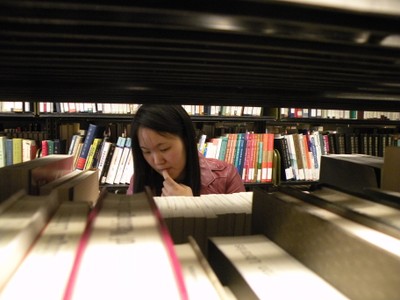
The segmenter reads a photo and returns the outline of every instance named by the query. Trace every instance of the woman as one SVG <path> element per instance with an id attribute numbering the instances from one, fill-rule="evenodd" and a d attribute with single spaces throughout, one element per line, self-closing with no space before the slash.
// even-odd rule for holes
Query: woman
<path id="1" fill-rule="evenodd" d="M 144 191 L 145 186 L 149 186 L 153 191 L 154 195 L 173 196 L 197 196 L 201 194 L 232 193 L 245 191 L 244 185 L 235 167 L 223 161 L 205 157 L 198 152 L 195 131 L 190 117 L 181 105 L 156 105 L 144 104 L 138 110 L 132 122 L 132 147 L 134 162 L 134 175 L 131 179 L 127 194 Z"/>

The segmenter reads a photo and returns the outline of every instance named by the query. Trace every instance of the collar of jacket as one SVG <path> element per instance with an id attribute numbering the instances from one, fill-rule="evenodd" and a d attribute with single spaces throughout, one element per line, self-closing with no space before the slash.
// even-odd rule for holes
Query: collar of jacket
<path id="1" fill-rule="evenodd" d="M 225 167 L 224 163 L 221 161 L 216 159 L 206 158 L 199 152 L 199 160 L 201 175 L 201 184 L 207 186 L 209 186 L 217 177 L 214 173 L 214 171 L 222 171 Z"/>

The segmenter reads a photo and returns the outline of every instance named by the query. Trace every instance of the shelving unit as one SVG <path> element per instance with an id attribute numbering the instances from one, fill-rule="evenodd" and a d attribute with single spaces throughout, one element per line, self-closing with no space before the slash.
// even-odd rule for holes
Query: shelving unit
<path id="1" fill-rule="evenodd" d="M 321 0 L 242 0 L 166 1 L 26 0 L 22 1 L 0 0 L 0 101 L 67 102 L 185 104 L 258 106 L 267 111 L 283 107 L 400 112 L 400 0 L 375 1 L 369 0 L 347 1 Z M 288 198 L 285 188 L 296 185 L 296 193 L 302 189 L 308 192 L 319 182 L 305 181 L 281 181 L 278 186 L 271 183 L 246 183 L 247 190 L 254 190 L 252 222 L 256 224 L 254 232 L 264 234 L 283 249 L 351 299 L 370 300 L 397 298 L 400 279 L 398 275 L 399 256 L 382 247 L 387 240 L 382 234 L 352 223 L 356 219 L 342 219 Z M 389 132 L 400 136 L 400 120 L 370 119 L 283 118 L 276 114 L 265 113 L 259 117 L 191 116 L 198 134 L 218 135 L 239 124 L 243 129 L 250 125 L 257 132 L 285 132 L 293 129 L 319 127 L 326 131 Z M 31 113 L 0 113 L 2 127 L 41 128 L 51 139 L 58 136 L 61 123 L 81 123 L 83 128 L 89 123 L 111 123 L 123 126 L 130 124 L 133 115 L 89 113 L 39 113 L 36 104 Z M 96 225 L 104 238 L 110 231 L 108 242 L 115 241 L 121 246 L 141 242 L 129 231 L 141 231 L 132 218 L 136 211 L 123 205 L 96 223 L 91 213 L 78 253 L 88 253 L 88 236 L 96 234 Z M 121 276 L 107 277 L 107 270 L 100 262 L 97 276 L 106 283 L 97 286 L 111 289 L 110 294 L 118 290 L 118 283 L 130 288 L 129 281 L 121 281 Z M 154 259 L 147 243 L 142 251 L 118 250 L 136 261 L 128 271 L 134 271 L 141 256 Z M 363 209 L 363 218 L 371 213 L 371 222 L 383 218 L 382 208 L 376 208 L 379 215 L 373 216 L 370 201 L 356 206 Z M 235 244 L 242 261 L 262 261 L 239 244 Z M 144 277 L 137 275 L 140 286 L 154 286 L 150 272 L 146 268 Z M 128 186 L 118 184 L 106 186 L 109 191 L 122 194 Z M 67 244 L 64 231 L 58 235 L 51 236 L 50 242 Z M 35 269 L 30 283 L 42 283 Z M 78 268 L 75 264 L 71 278 L 79 282 Z M 66 299 L 74 298 L 69 288 L 75 282 L 68 281 Z M 359 236 L 359 232 L 380 239 L 374 245 L 367 235 Z M 2 176 L 4 190 L 10 183 L 8 176 Z M 125 292 L 142 298 L 135 288 Z M 296 291 L 297 287 L 284 283 L 286 290 Z M 345 201 L 344 206 L 353 204 L 351 198 Z M 269 269 L 262 266 L 264 279 Z M 45 249 L 65 249 L 59 245 Z M 88 293 L 93 297 L 93 290 L 89 284 Z M 6 257 L 6 267 L 11 266 L 10 259 Z M 74 232 L 70 234 L 78 239 L 80 233 Z M 147 225 L 144 239 L 149 240 Z M 108 246 L 104 258 L 110 257 Z M 98 256 L 89 255 L 98 263 Z M 100 250 L 106 244 L 101 239 Z M 25 292 L 23 285 L 17 288 Z"/>
<path id="2" fill-rule="evenodd" d="M 192 1 L 182 3 L 137 1 L 133 3 L 97 1 L 65 3 L 59 0 L 48 2 L 26 1 L 22 2 L 0 1 L 0 49 L 0 100 L 5 101 L 27 101 L 121 103 L 153 103 L 260 106 L 267 110 L 279 107 L 291 107 L 356 110 L 400 111 L 400 45 L 398 41 L 400 24 L 400 4 L 395 0 L 386 1 L 378 6 L 367 0 L 338 5 L 331 1 L 203 1 L 199 3 Z M 327 130 L 347 129 L 399 132 L 399 121 L 386 120 L 290 119 L 272 115 L 259 117 L 223 117 L 193 116 L 193 121 L 199 133 L 206 130 L 205 126 L 240 124 L 244 131 L 250 123 L 256 132 L 284 130 L 296 127 L 322 126 Z M 30 122 L 30 116 L 2 117 L 7 123 L 40 124 L 49 132 L 50 137 L 56 137 L 58 125 L 64 122 L 91 122 L 128 124 L 133 116 L 112 114 L 62 114 L 53 113 L 35 115 Z M 218 135 L 228 129 L 210 130 L 211 135 Z"/>

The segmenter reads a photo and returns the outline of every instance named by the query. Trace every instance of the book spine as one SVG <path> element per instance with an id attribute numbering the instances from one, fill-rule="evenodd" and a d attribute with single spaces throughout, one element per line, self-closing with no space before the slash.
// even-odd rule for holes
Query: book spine
<path id="1" fill-rule="evenodd" d="M 6 137 L 2 136 L 0 136 L 0 168 L 6 166 Z"/>
<path id="2" fill-rule="evenodd" d="M 47 140 L 48 146 L 48 155 L 54 154 L 55 150 L 54 140 Z"/>
<path id="3" fill-rule="evenodd" d="M 92 168 L 92 164 L 94 159 L 94 157 L 96 150 L 99 146 L 102 140 L 101 138 L 95 138 L 91 146 L 90 147 L 86 162 L 84 168 L 85 170 L 90 169 Z"/>
<path id="4" fill-rule="evenodd" d="M 268 158 L 267 165 L 267 180 L 268 182 L 272 182 L 272 176 L 273 170 L 274 164 L 273 166 L 274 154 L 274 142 L 273 144 L 274 138 L 274 134 L 270 133 L 266 133 L 267 136 L 268 134 L 267 157 Z"/>
<path id="5" fill-rule="evenodd" d="M 91 168 L 97 168 L 98 166 L 101 155 L 102 145 L 103 147 L 103 142 L 104 138 L 98 138 L 99 141 L 94 152 L 92 161 L 91 166 Z"/>
<path id="6" fill-rule="evenodd" d="M 76 144 L 79 135 L 74 134 L 71 139 L 71 140 L 68 152 L 67 154 L 72 155 L 73 155 L 75 147 L 75 142 Z"/>
<path id="7" fill-rule="evenodd" d="M 13 164 L 21 163 L 22 161 L 22 138 L 13 138 Z"/>
<path id="8" fill-rule="evenodd" d="M 127 161 L 125 165 L 124 171 L 120 182 L 122 184 L 129 184 L 132 176 L 133 174 L 133 156 L 131 152 L 131 150 L 128 156 Z"/>
<path id="9" fill-rule="evenodd" d="M 31 160 L 31 154 L 32 140 L 24 139 L 22 142 L 22 158 L 23 162 Z"/>
<path id="10" fill-rule="evenodd" d="M 121 136 L 118 139 L 110 165 L 106 180 L 105 182 L 109 184 L 113 184 L 116 176 L 120 160 L 121 160 L 122 155 L 124 147 L 126 140 L 127 139 Z"/>
<path id="11" fill-rule="evenodd" d="M 247 181 L 249 166 L 249 150 L 251 143 L 251 135 L 248 131 L 246 134 L 245 140 L 246 138 L 246 145 L 244 155 L 243 167 L 242 170 L 241 177 L 244 183 L 245 182 Z"/>
<path id="12" fill-rule="evenodd" d="M 83 144 L 80 154 L 77 161 L 76 168 L 80 170 L 84 169 L 88 154 L 91 146 L 96 136 L 97 127 L 98 126 L 93 124 L 89 124 L 88 130 L 85 138 Z"/>
<path id="13" fill-rule="evenodd" d="M 101 148 L 99 152 L 99 157 L 98 161 L 97 168 L 99 171 L 99 180 L 101 179 L 102 173 L 105 164 L 106 158 L 107 160 L 108 153 L 110 149 L 111 144 L 112 143 L 107 140 L 103 140 L 103 142 Z"/>
<path id="14" fill-rule="evenodd" d="M 54 154 L 60 154 L 64 153 L 62 151 L 62 143 L 60 139 L 54 139 Z"/>
<path id="15" fill-rule="evenodd" d="M 254 158 L 255 150 L 256 146 L 257 148 L 256 141 L 257 141 L 256 134 L 252 133 L 251 133 L 249 139 L 250 137 L 250 143 L 248 161 L 249 161 L 248 165 L 248 169 L 246 178 L 246 182 L 253 182 L 255 172 L 254 170 L 254 166 L 255 156 Z"/>
<path id="16" fill-rule="evenodd" d="M 305 180 L 304 166 L 302 153 L 301 148 L 300 138 L 298 133 L 294 133 L 293 136 L 293 142 L 295 153 L 298 170 L 298 179 L 301 180 Z"/>
<path id="17" fill-rule="evenodd" d="M 42 140 L 41 143 L 41 157 L 44 157 L 49 155 L 49 147 L 48 140 Z"/>
<path id="18" fill-rule="evenodd" d="M 287 171 L 285 171 L 289 168 L 290 164 L 290 161 L 288 157 L 288 153 L 285 153 L 285 151 L 283 145 L 284 141 L 286 141 L 284 137 L 275 137 L 274 140 L 274 147 L 279 153 L 281 158 L 280 162 L 281 166 L 281 170 L 280 179 L 283 180 L 288 180 Z"/>
<path id="19" fill-rule="evenodd" d="M 116 145 L 112 143 L 110 143 L 110 146 L 107 154 L 105 160 L 104 165 L 101 170 L 101 174 L 99 174 L 100 179 L 100 183 L 102 184 L 106 183 L 106 179 L 110 168 L 112 158 L 113 158 Z"/>
<path id="20" fill-rule="evenodd" d="M 227 148 L 228 138 L 225 136 L 221 137 L 222 140 L 221 141 L 221 148 L 220 150 L 218 159 L 221 160 L 225 161 L 226 154 Z"/>
<path id="21" fill-rule="evenodd" d="M 262 147 L 263 145 L 262 152 L 262 169 L 261 182 L 263 182 L 263 183 L 267 182 L 268 174 L 268 135 L 265 133 L 262 134 L 262 140 L 263 142 Z"/>
<path id="22" fill-rule="evenodd" d="M 234 166 L 236 167 L 240 174 L 240 169 L 239 171 L 240 165 L 239 167 L 241 156 L 242 156 L 241 153 L 243 150 L 243 146 L 244 134 L 240 133 L 238 133 L 237 136 L 237 142 L 235 151 L 233 161 Z"/>
<path id="23" fill-rule="evenodd" d="M 239 174 L 241 174 L 243 173 L 245 157 L 246 157 L 246 149 L 248 137 L 248 133 L 243 133 L 241 139 L 241 144 L 239 153 L 238 158 L 238 167 L 237 167 Z"/>
<path id="24" fill-rule="evenodd" d="M 125 167 L 128 157 L 131 153 L 131 139 L 129 138 L 127 138 L 126 143 L 122 151 L 122 153 L 120 161 L 118 166 L 116 175 L 114 179 L 114 184 L 119 184 L 121 180 Z"/>
<path id="25" fill-rule="evenodd" d="M 259 140 L 257 148 L 258 146 L 257 156 L 258 154 L 257 160 L 256 177 L 256 182 L 262 182 L 262 169 L 263 155 L 263 151 L 260 150 L 263 149 L 264 146 L 263 145 L 264 142 L 261 140 Z"/>
<path id="26" fill-rule="evenodd" d="M 6 141 L 6 165 L 12 165 L 13 163 L 13 143 L 12 138 L 7 138 Z"/>

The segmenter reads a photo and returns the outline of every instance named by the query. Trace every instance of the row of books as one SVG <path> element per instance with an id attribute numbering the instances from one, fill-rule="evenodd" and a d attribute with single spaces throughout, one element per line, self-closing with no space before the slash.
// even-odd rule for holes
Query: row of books
<path id="1" fill-rule="evenodd" d="M 189 299 L 240 299 L 244 298 L 269 299 L 295 298 L 306 299 L 348 299 L 349 292 L 341 285 L 339 290 L 331 283 L 335 278 L 326 279 L 314 271 L 310 262 L 303 263 L 301 258 L 291 255 L 281 246 L 262 234 L 253 234 L 238 236 L 210 236 L 208 259 L 198 248 L 196 243 L 189 237 L 187 242 L 173 245 L 169 244 L 169 233 L 163 230 L 163 220 L 157 218 L 157 207 L 152 206 L 151 199 L 141 194 L 130 196 L 110 194 L 103 195 L 101 208 L 95 213 L 92 221 L 87 219 L 90 212 L 86 203 L 74 201 L 58 203 L 53 194 L 41 197 L 39 202 L 25 195 L 16 195 L 6 202 L 9 206 L 0 215 L 0 222 L 11 222 L 19 234 L 8 235 L 1 246 L 4 247 L 13 241 L 25 241 L 4 257 L 8 261 L 7 265 L 2 261 L 2 283 L 0 293 L 2 299 L 17 299 L 29 297 L 45 299 L 86 299 L 90 297 L 117 297 L 122 300 L 125 296 L 142 298 L 167 297 Z M 18 215 L 20 208 L 30 206 L 30 211 L 24 215 L 24 221 L 17 224 L 12 216 Z M 122 279 L 118 276 L 107 278 L 103 273 L 124 274 Z M 157 262 L 157 272 L 152 272 L 148 269 Z M 37 229 L 28 233 L 28 225 L 36 225 Z M 129 284 L 133 280 L 138 286 L 133 290 Z M 383 293 L 388 296 L 393 292 L 393 287 Z M 91 285 L 94 279 L 98 285 L 95 290 Z M 33 215 L 40 211 L 41 221 Z M 84 235 L 88 238 L 83 241 L 78 238 Z M 39 268 L 43 274 L 35 277 Z M 87 224 L 91 224 L 90 231 L 86 230 Z M 381 284 L 378 284 L 378 291 L 382 292 Z M 21 252 L 25 256 L 19 259 Z M 53 285 L 47 285 L 50 279 Z M 28 204 L 36 201 L 36 205 Z M 384 253 L 384 261 L 388 255 Z M 157 289 L 153 288 L 157 281 Z M 44 228 L 42 232 L 37 231 Z"/>
<path id="2" fill-rule="evenodd" d="M 9 138 L 17 138 L 32 139 L 36 141 L 40 141 L 49 138 L 49 134 L 48 131 L 39 129 L 41 128 L 40 124 L 34 123 L 35 124 L 30 124 L 29 123 L 28 128 L 21 129 L 20 127 L 14 128 L 3 128 L 3 129 L 0 133 L 0 134 Z"/>
<path id="3" fill-rule="evenodd" d="M 281 180 L 311 180 L 316 181 L 320 179 L 321 158 L 324 155 L 339 154 L 362 154 L 380 157 L 384 157 L 386 148 L 390 146 L 400 146 L 400 144 L 397 136 L 390 134 L 348 133 L 312 131 L 305 131 L 301 130 L 298 133 L 275 135 L 274 149 L 278 150 L 280 157 Z"/>
<path id="4" fill-rule="evenodd" d="M 248 183 L 258 182 L 263 183 L 270 183 L 278 180 L 298 180 L 317 181 L 319 177 L 321 156 L 332 154 L 363 154 L 383 157 L 387 146 L 400 146 L 399 140 L 397 136 L 389 134 L 347 133 L 310 131 L 301 131 L 296 133 L 280 134 L 264 133 L 260 134 L 252 133 L 237 133 L 229 134 L 216 138 L 207 139 L 206 135 L 202 135 L 198 144 L 199 151 L 206 157 L 216 158 L 234 164 L 242 178 L 243 182 Z M 278 158 L 274 159 L 277 154 Z"/>
<path id="5" fill-rule="evenodd" d="M 66 145 L 66 150 L 69 150 L 73 135 L 78 134 L 82 135 L 86 135 L 87 130 L 89 125 L 87 124 L 82 124 L 79 122 L 67 122 L 58 124 L 58 129 L 59 139 L 65 141 Z M 98 124 L 104 127 L 104 132 L 103 136 L 107 136 L 111 142 L 116 143 L 119 136 L 125 135 L 126 136 L 130 136 L 131 130 L 131 124 L 127 123 L 119 122 L 111 122 L 108 121 L 104 122 L 99 122 Z"/>
<path id="6" fill-rule="evenodd" d="M 199 150 L 206 157 L 216 158 L 232 164 L 236 167 L 244 183 L 275 183 L 279 180 L 302 180 L 317 181 L 319 177 L 320 163 L 321 155 L 328 153 L 321 144 L 322 135 L 317 132 L 309 134 L 299 134 L 275 135 L 271 133 L 251 133 L 247 133 L 229 134 L 206 141 L 206 137 L 203 135 L 198 144 Z"/>
<path id="7" fill-rule="evenodd" d="M 140 105 L 141 104 L 127 103 L 95 103 L 65 102 L 56 102 L 51 106 L 44 111 L 40 107 L 40 112 L 45 112 L 49 113 L 53 112 L 62 113 L 93 113 L 116 114 L 135 114 Z"/>
<path id="8" fill-rule="evenodd" d="M 200 116 L 204 115 L 205 116 L 262 116 L 263 111 L 262 107 L 244 106 L 229 106 L 207 105 L 182 105 L 184 109 L 188 112 L 189 115 Z"/>
<path id="9" fill-rule="evenodd" d="M 0 167 L 2 167 L 27 161 L 39 157 L 55 154 L 68 154 L 74 156 L 74 168 L 81 170 L 95 169 L 99 169 L 99 181 L 104 184 L 128 184 L 133 173 L 133 164 L 131 151 L 130 138 L 123 136 L 119 136 L 116 143 L 110 141 L 110 137 L 103 132 L 105 127 L 89 123 L 88 130 L 79 130 L 79 123 L 75 123 L 70 126 L 63 126 L 67 135 L 73 132 L 78 132 L 71 136 L 67 151 L 66 139 L 46 139 L 40 140 L 20 138 L 21 137 L 9 138 L 5 136 L 0 136 Z M 68 132 L 68 128 L 74 130 Z"/>
<path id="10" fill-rule="evenodd" d="M 78 134 L 73 135 L 67 154 L 74 156 L 74 167 L 79 170 L 97 169 L 99 172 L 99 182 L 103 184 L 129 184 L 131 177 L 133 174 L 133 160 L 131 148 L 131 137 L 119 136 L 117 142 L 114 143 L 109 140 L 109 136 L 104 135 L 104 127 L 99 125 L 90 124 L 85 135 Z"/>
<path id="11" fill-rule="evenodd" d="M 25 112 L 32 112 L 33 110 L 32 103 L 27 101 L 0 101 L 0 113 L 8 113 L 12 112 L 16 113 Z"/>
<path id="12" fill-rule="evenodd" d="M 13 166 L 0 170 L 1 193 L 0 198 L 0 254 L 0 299 L 70 299 L 111 298 L 124 299 L 133 297 L 154 299 L 164 297 L 175 299 L 202 299 L 207 296 L 213 299 L 228 299 L 229 293 L 222 285 L 209 265 L 195 240 L 189 237 L 182 244 L 174 244 L 156 203 L 150 192 L 136 194 L 131 196 L 111 193 L 105 191 L 99 192 L 98 170 L 73 170 L 73 157 L 69 155 L 54 155 L 21 164 L 18 168 Z M 19 177 L 24 180 L 11 193 L 3 194 L 3 180 Z M 34 184 L 28 179 L 32 177 L 38 185 L 37 194 L 27 194 L 27 185 Z M 118 274 L 111 277 L 104 274 Z M 66 168 L 62 168 L 60 163 L 64 164 Z M 157 289 L 153 288 L 156 281 Z M 39 269 L 41 274 L 37 276 Z"/>
<path id="13" fill-rule="evenodd" d="M 214 158 L 225 161 L 235 166 L 242 178 L 243 182 L 247 183 L 254 182 L 258 182 L 265 183 L 272 182 L 273 160 L 273 155 L 274 149 L 273 147 L 274 135 L 270 133 L 258 133 L 249 132 L 245 133 L 234 133 L 215 138 L 211 138 L 207 142 L 207 138 L 204 134 L 200 139 L 198 145 L 198 149 L 205 157 Z"/>
<path id="14" fill-rule="evenodd" d="M 396 120 L 400 120 L 400 112 L 371 111 L 351 110 L 325 109 L 311 108 L 280 108 L 280 119 L 289 118 L 311 118 L 334 119 L 345 119 L 360 120 L 377 119 Z"/>
<path id="15" fill-rule="evenodd" d="M 323 134 L 326 135 L 327 154 L 363 154 L 375 156 L 383 157 L 385 153 L 385 148 L 389 146 L 400 146 L 400 140 L 399 135 L 395 134 L 385 133 L 360 133 L 352 132 L 354 133 L 340 132 L 327 132 Z"/>
<path id="16" fill-rule="evenodd" d="M 186 287 L 182 280 L 182 271 L 175 250 L 168 236 L 168 231 L 162 228 L 154 203 L 145 193 L 130 196 L 107 193 L 100 194 L 96 171 L 89 170 L 70 173 L 57 179 L 57 184 L 52 183 L 52 188 L 50 194 L 29 195 L 22 191 L 15 193 L 0 204 L 0 228 L 1 233 L 0 246 L 0 267 L 2 271 L 0 275 L 0 299 L 69 299 L 112 298 L 123 299 L 134 294 L 138 297 L 160 298 L 162 296 L 177 300 L 186 294 Z M 76 192 L 86 192 L 92 190 L 93 204 L 86 200 L 76 198 Z M 148 266 L 157 265 L 157 272 L 148 272 Z M 83 177 L 87 174 L 94 180 L 88 182 Z M 118 274 L 111 278 L 105 274 Z M 152 286 L 157 282 L 157 290 Z M 135 288 L 131 289 L 134 282 Z"/>
<path id="17" fill-rule="evenodd" d="M 400 112 L 372 111 L 310 108 L 290 108 L 284 107 L 279 109 L 280 118 L 316 118 L 339 119 L 377 119 L 400 120 Z M 37 109 L 39 113 L 94 113 L 117 114 L 135 114 L 140 105 L 136 103 L 107 103 L 85 102 L 51 102 L 37 101 L 38 107 Z M 223 116 L 263 116 L 263 108 L 250 106 L 230 106 L 208 105 L 182 105 L 190 115 Z M 35 112 L 34 102 L 26 101 L 0 101 L 0 112 Z"/>
<path id="18" fill-rule="evenodd" d="M 84 102 L 45 102 L 41 101 L 33 103 L 34 102 L 18 101 L 0 101 L 0 113 L 20 113 L 24 112 L 41 113 L 94 113 L 117 114 L 135 114 L 140 104 L 126 103 L 106 103 Z"/>
<path id="19" fill-rule="evenodd" d="M 27 161 L 32 160 L 39 157 L 42 157 L 54 154 L 65 154 L 65 143 L 59 139 L 52 140 L 50 139 L 43 139 L 38 142 L 34 139 L 22 138 L 19 137 L 9 138 L 5 136 L 0 136 L 0 168 L 6 166 L 16 164 Z"/>
<path id="20" fill-rule="evenodd" d="M 50 102 L 38 101 L 38 113 L 94 113 L 117 114 L 135 114 L 140 105 L 136 103 L 107 103 L 85 102 Z M 240 106 L 227 106 L 205 105 L 183 105 L 186 111 L 191 115 L 227 116 L 261 116 L 263 111 L 262 107 Z M 0 112 L 29 112 L 33 111 L 32 102 L 12 101 L 8 102 L 0 102 Z"/>
<path id="21" fill-rule="evenodd" d="M 207 254 L 207 237 L 212 236 L 238 236 L 250 234 L 251 230 L 251 220 L 252 192 L 243 192 L 230 195 L 221 194 L 213 195 L 202 195 L 198 197 L 176 196 L 163 196 L 153 197 L 161 213 L 173 240 L 175 244 L 180 244 L 186 242 L 188 236 L 192 236 L 196 241 L 202 251 Z"/>
<path id="22" fill-rule="evenodd" d="M 361 299 L 365 300 L 396 299 L 399 285 L 400 249 L 399 228 L 394 221 L 399 215 L 398 209 L 386 203 L 379 203 L 325 187 L 310 191 L 288 187 L 273 192 L 257 189 L 252 192 L 224 195 L 204 195 L 182 199 L 173 197 L 153 197 L 149 191 L 129 196 L 99 191 L 97 170 L 73 170 L 71 155 L 53 155 L 0 170 L 0 270 L 0 299 L 70 299 L 112 298 L 225 299 Z M 191 234 L 206 232 L 206 255 Z M 17 184 L 12 192 L 5 195 L 2 188 L 13 178 L 25 179 Z M 176 227 L 180 227 L 185 237 L 175 244 L 171 232 Z M 318 197 L 342 209 L 336 210 L 316 205 Z M 25 184 L 32 184 L 33 177 L 39 191 L 34 195 L 27 193 Z M 367 223 L 361 222 L 360 213 L 369 219 Z M 382 229 L 392 223 L 390 234 Z"/>
<path id="23" fill-rule="evenodd" d="M 117 114 L 135 114 L 140 105 L 141 104 L 127 103 L 89 103 L 85 102 L 81 103 L 77 102 L 58 102 L 54 103 L 50 102 L 39 102 L 39 112 L 44 113 L 51 113 L 55 112 L 60 113 L 94 113 Z M 230 106 L 195 105 L 183 105 L 186 111 L 191 115 L 227 116 L 262 116 L 262 107 Z"/>
<path id="24" fill-rule="evenodd" d="M 3 167 L 31 160 L 37 157 L 37 152 L 38 148 L 34 140 L 18 138 L 8 138 L 4 136 L 0 136 L 0 168 Z"/>

